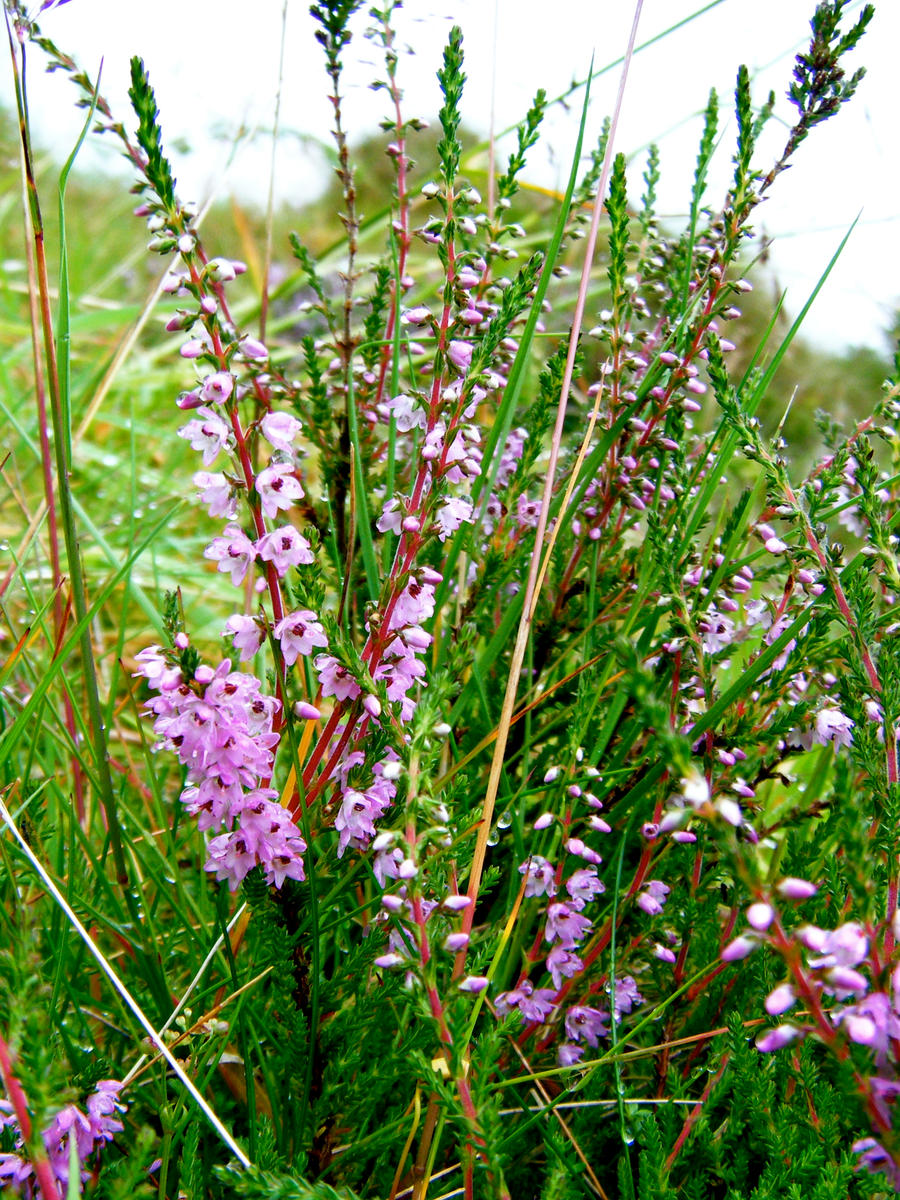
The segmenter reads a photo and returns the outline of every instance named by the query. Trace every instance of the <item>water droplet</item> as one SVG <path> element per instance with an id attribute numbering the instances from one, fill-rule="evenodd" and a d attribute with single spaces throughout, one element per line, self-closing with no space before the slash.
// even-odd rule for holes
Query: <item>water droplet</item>
<path id="1" fill-rule="evenodd" d="M 512 823 L 512 814 L 507 810 L 500 815 L 497 821 L 497 828 L 503 830 L 508 829 Z"/>
<path id="2" fill-rule="evenodd" d="M 486 844 L 490 847 L 496 846 L 500 841 L 499 834 L 495 828 L 489 834 L 486 840 Z"/>
<path id="3" fill-rule="evenodd" d="M 626 1146 L 630 1146 L 634 1144 L 635 1140 L 635 1135 L 631 1127 L 626 1124 L 622 1129 L 622 1135 L 623 1141 Z"/>

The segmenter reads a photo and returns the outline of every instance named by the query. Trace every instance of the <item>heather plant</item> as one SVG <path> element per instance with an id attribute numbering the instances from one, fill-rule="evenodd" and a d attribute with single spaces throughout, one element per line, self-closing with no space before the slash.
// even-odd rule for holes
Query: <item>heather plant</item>
<path id="1" fill-rule="evenodd" d="M 438 160 L 430 173 L 414 166 L 421 121 L 404 107 L 397 5 L 326 0 L 311 7 L 333 118 L 342 239 L 318 259 L 300 229 L 277 287 L 268 247 L 262 273 L 205 239 L 202 212 L 179 197 L 147 63 L 131 61 L 132 118 L 114 115 L 101 90 L 15 0 L 4 0 L 21 130 L 33 358 L 4 351 L 2 385 L 22 517 L 2 589 L 7 651 L 2 668 L 0 946 L 0 1181 L 22 1196 L 475 1197 L 865 1197 L 900 1191 L 900 1146 L 892 1128 L 900 1039 L 897 548 L 898 383 L 889 380 L 850 430 L 825 413 L 813 467 L 791 461 L 789 414 L 759 416 L 804 314 L 779 343 L 770 331 L 733 370 L 755 212 L 811 132 L 853 96 L 862 72 L 847 73 L 873 9 L 820 3 L 788 89 L 794 119 L 775 162 L 762 161 L 758 143 L 777 106 L 737 70 L 732 181 L 724 198 L 710 196 L 706 178 L 720 139 L 720 97 L 709 95 L 684 227 L 666 228 L 655 211 L 662 156 L 649 148 L 637 192 L 615 134 L 636 32 L 626 50 L 619 97 L 596 147 L 583 144 L 593 73 L 576 88 L 582 110 L 566 191 L 549 210 L 523 186 L 550 100 L 542 90 L 486 172 L 460 145 L 465 42 L 454 27 L 437 73 Z M 89 130 L 117 139 L 136 172 L 137 211 L 165 273 L 141 312 L 104 359 L 68 283 L 65 190 L 77 148 L 59 177 L 59 281 L 51 286 L 26 99 L 26 70 L 38 54 L 73 81 Z M 379 218 L 361 212 L 343 100 L 346 47 L 359 37 L 376 47 L 392 188 Z M 104 518 L 89 446 L 104 445 L 121 480 L 115 521 Z"/>

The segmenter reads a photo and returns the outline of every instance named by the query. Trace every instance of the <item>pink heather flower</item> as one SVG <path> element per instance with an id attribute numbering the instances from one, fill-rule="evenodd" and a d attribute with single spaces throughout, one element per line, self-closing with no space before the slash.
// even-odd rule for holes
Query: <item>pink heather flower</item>
<path id="1" fill-rule="evenodd" d="M 252 616 L 236 614 L 228 618 L 224 634 L 232 636 L 235 649 L 240 652 L 240 661 L 247 661 L 253 658 L 261 646 L 264 636 L 264 629 L 258 620 Z"/>
<path id="2" fill-rule="evenodd" d="M 272 562 L 279 577 L 283 577 L 290 567 L 314 563 L 314 557 L 309 543 L 292 525 L 284 525 L 264 535 L 256 544 L 256 550 L 260 559 L 267 562 Z"/>
<path id="3" fill-rule="evenodd" d="M 579 1061 L 584 1055 L 584 1047 L 571 1043 L 564 1043 L 560 1045 L 558 1053 L 558 1059 L 560 1066 L 565 1067 L 573 1065 Z"/>
<path id="4" fill-rule="evenodd" d="M 775 916 L 775 912 L 771 905 L 765 902 L 757 902 L 750 905 L 747 911 L 747 919 L 752 928 L 760 932 L 765 931 L 772 923 Z"/>
<path id="5" fill-rule="evenodd" d="M 812 736 L 813 741 L 823 745 L 832 740 L 837 747 L 841 745 L 848 746 L 852 743 L 852 732 L 855 722 L 844 714 L 838 709 L 827 705 L 816 714 Z"/>
<path id="6" fill-rule="evenodd" d="M 600 1037 L 608 1036 L 609 1031 L 605 1023 L 609 1017 L 609 1012 L 585 1006 L 573 1006 L 567 1010 L 564 1023 L 567 1037 L 576 1042 L 585 1041 L 590 1047 L 597 1047 Z"/>
<path id="7" fill-rule="evenodd" d="M 309 610 L 299 610 L 290 614 L 277 623 L 274 628 L 274 634 L 279 640 L 286 666 L 292 666 L 299 656 L 309 656 L 315 648 L 327 648 L 327 637 L 315 613 Z"/>
<path id="8" fill-rule="evenodd" d="M 378 408 L 379 415 L 388 422 L 393 416 L 397 432 L 402 433 L 410 432 L 414 428 L 425 429 L 427 424 L 427 415 L 422 403 L 415 397 L 402 394 L 393 398 Z"/>
<path id="9" fill-rule="evenodd" d="M 810 959 L 809 965 L 812 969 L 842 967 L 855 967 L 867 957 L 869 941 L 861 926 L 854 922 L 848 922 L 833 931 L 827 932 L 821 942 L 821 957 Z"/>
<path id="10" fill-rule="evenodd" d="M 786 877 L 776 885 L 776 890 L 786 899 L 798 901 L 807 899 L 816 894 L 818 890 L 817 886 L 805 880 L 794 877 Z"/>
<path id="11" fill-rule="evenodd" d="M 382 513 L 375 524 L 379 532 L 385 533 L 389 531 L 399 536 L 402 531 L 402 525 L 405 515 L 405 511 L 400 500 L 395 496 L 385 502 Z"/>
<path id="12" fill-rule="evenodd" d="M 472 343 L 456 340 L 452 340 L 449 344 L 447 352 L 447 356 L 451 363 L 463 374 L 468 371 L 471 364 L 473 349 Z"/>
<path id="13" fill-rule="evenodd" d="M 467 947 L 469 943 L 470 939 L 468 934 L 461 932 L 454 932 L 447 935 L 443 943 L 445 949 L 451 952 L 456 952 Z"/>
<path id="14" fill-rule="evenodd" d="M 263 418 L 260 425 L 263 435 L 273 448 L 286 454 L 292 454 L 293 444 L 302 429 L 302 423 L 288 412 L 276 411 L 267 413 Z"/>
<path id="15" fill-rule="evenodd" d="M 634 1007 L 643 1003 L 643 998 L 633 977 L 629 976 L 615 978 L 614 1001 L 614 1007 L 615 1017 L 618 1022 L 620 1015 L 630 1013 Z M 613 990 L 607 984 L 607 992 Z"/>
<path id="16" fill-rule="evenodd" d="M 797 998 L 793 987 L 788 982 L 777 987 L 766 997 L 765 1004 L 766 1012 L 771 1016 L 781 1015 L 795 1004 Z"/>
<path id="17" fill-rule="evenodd" d="M 722 961 L 727 962 L 737 961 L 746 957 L 758 947 L 760 941 L 749 936 L 740 936 L 724 947 L 720 955 Z"/>
<path id="18" fill-rule="evenodd" d="M 404 964 L 408 960 L 396 953 L 387 953 L 374 959 L 374 965 L 382 969 L 387 969 Z"/>
<path id="19" fill-rule="evenodd" d="M 341 807 L 335 820 L 335 829 L 340 833 L 338 855 L 342 856 L 348 845 L 353 845 L 359 848 L 366 846 L 375 837 L 375 821 L 381 817 L 390 803 L 390 798 L 370 788 L 365 792 L 350 788 L 343 795 Z M 403 862 L 399 867 L 400 878 L 404 877 Z"/>
<path id="20" fill-rule="evenodd" d="M 869 985 L 868 981 L 861 973 L 850 967 L 842 966 L 837 966 L 828 971 L 826 977 L 830 986 L 843 996 L 854 993 L 863 994 L 868 990 Z"/>
<path id="21" fill-rule="evenodd" d="M 465 499 L 457 497 L 450 497 L 445 500 L 435 513 L 435 519 L 438 529 L 439 540 L 443 542 L 460 528 L 461 524 L 465 522 L 473 522 L 473 507 L 471 502 Z"/>
<path id="22" fill-rule="evenodd" d="M 657 880 L 650 880 L 644 885 L 644 889 L 637 895 L 636 904 L 646 913 L 652 916 L 661 913 L 670 890 L 669 886 Z"/>
<path id="23" fill-rule="evenodd" d="M 468 976 L 459 983 L 459 990 L 468 993 L 477 994 L 485 990 L 489 985 L 489 981 L 487 977 L 483 976 Z"/>
<path id="24" fill-rule="evenodd" d="M 605 886 L 598 876 L 594 867 L 585 867 L 575 871 L 566 882 L 565 886 L 574 907 L 580 910 L 597 895 L 604 894 Z"/>
<path id="25" fill-rule="evenodd" d="M 534 821 L 533 828 L 536 831 L 540 831 L 548 827 L 555 821 L 555 815 L 549 812 L 544 812 Z"/>
<path id="26" fill-rule="evenodd" d="M 219 257 L 211 260 L 207 263 L 206 270 L 207 276 L 215 281 L 224 283 L 233 281 L 237 275 L 236 264 L 227 259 Z"/>
<path id="27" fill-rule="evenodd" d="M 336 659 L 329 655 L 319 655 L 315 660 L 315 666 L 318 673 L 323 697 L 333 696 L 340 701 L 354 699 L 360 695 L 360 689 L 353 677 Z"/>
<path id="28" fill-rule="evenodd" d="M 320 720 L 322 715 L 319 709 L 313 705 L 303 701 L 298 701 L 294 706 L 294 713 L 297 718 L 301 720 Z"/>
<path id="29" fill-rule="evenodd" d="M 211 410 L 201 406 L 197 411 L 201 418 L 192 420 L 178 430 L 178 436 L 185 438 L 194 450 L 202 453 L 204 465 L 209 466 L 228 443 L 230 438 L 230 429 L 227 423 Z"/>
<path id="30" fill-rule="evenodd" d="M 422 325 L 430 322 L 431 318 L 431 312 L 426 306 L 420 306 L 406 310 L 401 317 L 401 324 Z"/>
<path id="31" fill-rule="evenodd" d="M 240 343 L 240 351 L 242 356 L 246 359 L 254 361 L 263 361 L 269 358 L 269 353 L 265 345 L 257 339 L 250 337 L 245 337 Z"/>
<path id="32" fill-rule="evenodd" d="M 399 630 L 411 625 L 420 625 L 433 615 L 435 586 L 427 581 L 420 582 L 414 576 L 409 581 L 397 600 L 390 619 L 390 628 Z"/>
<path id="33" fill-rule="evenodd" d="M 262 470 L 256 478 L 255 487 L 266 515 L 270 518 L 276 517 L 280 509 L 288 509 L 304 495 L 303 488 L 293 473 L 294 467 L 284 464 L 274 464 Z"/>
<path id="34" fill-rule="evenodd" d="M 562 902 L 550 903 L 547 914 L 545 933 L 545 939 L 551 943 L 557 940 L 564 949 L 572 949 L 587 936 L 591 929 L 593 923 L 573 908 Z"/>
<path id="35" fill-rule="evenodd" d="M 301 881 L 305 879 L 302 856 L 307 845 L 287 812 L 280 804 L 259 793 L 257 799 L 245 804 L 240 813 L 238 826 L 231 832 L 212 839 L 208 846 L 208 859 L 205 870 L 216 873 L 217 880 L 227 880 L 233 892 L 251 869 L 259 865 L 269 886 L 281 887 L 287 877 Z"/>
<path id="36" fill-rule="evenodd" d="M 852 1150 L 861 1156 L 859 1165 L 866 1168 L 869 1172 L 875 1174 L 883 1172 L 887 1177 L 896 1191 L 900 1191 L 900 1168 L 891 1155 L 880 1143 L 871 1137 L 858 1140 L 853 1144 Z"/>
<path id="37" fill-rule="evenodd" d="M 555 1006 L 555 993 L 553 989 L 543 988 L 537 988 L 524 993 L 519 1000 L 518 1004 L 519 1010 L 525 1020 L 544 1023 Z M 521 985 L 521 991 L 525 988 L 527 981 Z M 531 984 L 526 985 L 531 989 Z"/>
<path id="38" fill-rule="evenodd" d="M 224 573 L 230 573 L 232 584 L 237 587 L 242 583 L 256 555 L 256 546 L 236 524 L 227 524 L 223 535 L 214 539 L 204 551 L 204 557 L 217 562 L 217 571 Z"/>
<path id="39" fill-rule="evenodd" d="M 654 956 L 661 961 L 671 964 L 676 962 L 676 954 L 669 948 L 664 946 L 660 943 L 655 943 L 653 949 Z"/>
<path id="40" fill-rule="evenodd" d="M 793 1025 L 786 1023 L 767 1031 L 759 1036 L 756 1040 L 757 1049 L 764 1053 L 773 1052 L 786 1046 L 803 1034 L 802 1030 Z"/>
<path id="41" fill-rule="evenodd" d="M 555 896 L 557 889 L 554 877 L 554 868 L 545 858 L 539 855 L 533 855 L 518 867 L 519 873 L 524 875 L 526 879 L 524 895 L 528 897 L 535 897 L 545 894 L 551 897 Z"/>
<path id="42" fill-rule="evenodd" d="M 707 612 L 698 623 L 698 627 L 702 635 L 702 643 L 704 651 L 708 654 L 713 655 L 729 647 L 734 639 L 735 633 L 735 624 L 731 619 L 718 612 L 714 605 L 710 605 Z"/>
<path id="43" fill-rule="evenodd" d="M 580 957 L 562 945 L 553 947 L 546 959 L 546 966 L 551 975 L 554 985 L 557 990 L 561 987 L 563 978 L 570 978 L 580 971 L 584 965 Z"/>
<path id="44" fill-rule="evenodd" d="M 535 528 L 539 520 L 541 505 L 540 500 L 532 500 L 523 494 L 518 497 L 516 513 L 516 519 L 519 526 L 525 528 Z"/>
<path id="45" fill-rule="evenodd" d="M 232 486 L 223 473 L 196 472 L 192 480 L 199 491 L 199 498 L 207 507 L 210 516 L 232 519 L 236 516 L 236 505 Z"/>
<path id="46" fill-rule="evenodd" d="M 233 376 L 229 372 L 219 371 L 207 375 L 203 381 L 200 391 L 203 401 L 207 403 L 224 403 L 232 395 L 235 381 Z"/>
<path id="47" fill-rule="evenodd" d="M 452 894 L 444 898 L 443 905 L 444 907 L 454 912 L 460 911 L 470 906 L 472 902 L 471 896 L 460 894 Z"/>

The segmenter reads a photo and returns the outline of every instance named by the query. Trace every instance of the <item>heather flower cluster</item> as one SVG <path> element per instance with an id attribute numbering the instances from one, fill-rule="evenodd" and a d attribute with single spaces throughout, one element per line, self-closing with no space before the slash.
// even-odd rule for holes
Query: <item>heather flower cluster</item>
<path id="1" fill-rule="evenodd" d="M 118 1117 L 127 1107 L 118 1097 L 123 1084 L 116 1081 L 106 1080 L 98 1082 L 94 1091 L 87 1097 L 83 1110 L 74 1104 L 69 1104 L 60 1109 L 41 1136 L 53 1176 L 62 1189 L 78 1186 L 70 1178 L 70 1164 L 73 1145 L 81 1184 L 87 1183 L 100 1150 L 125 1128 Z M 15 1152 L 0 1152 L 0 1188 L 9 1188 L 26 1197 L 41 1195 L 27 1150 L 10 1102 L 0 1099 L 0 1129 L 10 1130 L 15 1140 Z"/>
<path id="2" fill-rule="evenodd" d="M 210 1126 L 167 1121 L 159 1194 L 233 1190 L 400 1196 L 412 1178 L 463 1196 L 660 1195 L 697 1188 L 781 1200 L 795 1163 L 811 1195 L 869 1185 L 864 1168 L 900 1187 L 900 1141 L 892 1127 L 900 1083 L 900 879 L 895 832 L 900 821 L 897 481 L 900 405 L 895 385 L 849 433 L 822 418 L 828 454 L 802 474 L 769 410 L 783 350 L 744 332 L 746 248 L 760 204 L 813 126 L 837 109 L 859 82 L 840 67 L 868 19 L 841 38 L 842 2 L 820 5 L 789 93 L 796 114 L 783 155 L 767 168 L 757 162 L 775 101 L 754 102 L 748 71 L 737 74 L 734 173 L 721 202 L 709 194 L 721 105 L 709 98 L 684 229 L 668 230 L 655 211 L 661 156 L 648 150 L 638 195 L 613 120 L 573 167 L 552 218 L 520 183 L 550 102 L 540 90 L 520 125 L 491 154 L 486 187 L 474 188 L 461 144 L 462 32 L 452 29 L 438 74 L 440 134 L 431 166 L 399 86 L 398 3 L 367 8 L 365 36 L 377 49 L 392 188 L 377 187 L 390 216 L 380 246 L 343 106 L 344 68 L 359 3 L 312 5 L 328 86 L 339 197 L 332 249 L 321 261 L 292 233 L 293 266 L 274 257 L 263 273 L 206 246 L 195 207 L 178 199 L 145 66 L 131 62 L 136 145 L 77 67 L 27 22 L 19 26 L 82 91 L 99 126 L 125 141 L 152 253 L 168 257 L 162 316 L 182 383 L 170 413 L 203 522 L 204 616 L 184 584 L 162 600 L 162 646 L 125 627 L 116 654 L 136 676 L 158 751 L 179 764 L 174 840 L 134 760 L 135 709 L 91 694 L 107 608 L 81 613 L 83 677 L 65 691 L 70 710 L 83 682 L 88 705 L 57 730 L 46 781 L 30 758 L 5 790 L 34 822 L 32 843 L 65 880 L 92 929 L 202 1086 Z M 62 1108 L 42 1137 L 55 1178 L 72 1194 L 71 1151 L 86 1183 L 102 1146 L 122 1130 L 122 1085 L 104 1081 L 85 1105 Z M 103 802 L 102 888 L 75 898 L 82 879 L 38 805 L 58 804 L 57 761 L 81 754 L 97 712 L 104 726 L 72 777 L 78 838 L 93 836 L 95 775 Z M 96 1024 L 116 1063 L 131 1050 L 128 1032 L 57 972 L 47 986 L 68 1048 Z M 26 1111 L 0 1102 L 0 1183 L 35 1197 L 43 1187 L 13 1115 Z M 127 1074 L 130 1119 L 146 1098 L 169 1105 L 173 1079 L 150 1057 Z M 9 695 L 15 728 L 44 704 L 49 680 Z M 69 614 L 58 604 L 55 645 L 65 648 Z M 13 884 L 8 922 L 18 921 L 23 891 Z M 765 1110 L 764 1133 L 744 1116 Z M 199 846 L 206 875 L 189 868 Z"/>
<path id="3" fill-rule="evenodd" d="M 303 855 L 307 848 L 300 832 L 278 800 L 278 793 L 269 786 L 279 736 L 273 727 L 280 708 L 278 700 L 264 694 L 256 677 L 231 670 L 230 660 L 223 661 L 216 669 L 200 664 L 188 680 L 179 668 L 157 647 L 149 647 L 137 656 L 141 673 L 157 695 L 149 700 L 146 708 L 155 716 L 154 729 L 159 739 L 156 748 L 171 750 L 185 767 L 187 784 L 179 797 L 186 810 L 197 818 L 200 830 L 227 830 L 208 841 L 206 869 L 234 890 L 253 868 L 259 867 L 268 883 L 280 887 L 285 878 L 304 880 Z"/>

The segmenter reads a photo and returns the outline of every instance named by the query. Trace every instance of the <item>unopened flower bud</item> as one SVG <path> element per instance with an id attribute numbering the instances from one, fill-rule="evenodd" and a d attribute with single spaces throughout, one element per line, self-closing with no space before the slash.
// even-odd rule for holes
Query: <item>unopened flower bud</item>
<path id="1" fill-rule="evenodd" d="M 766 998 L 764 1005 L 768 1014 L 773 1016 L 782 1014 L 796 1003 L 796 995 L 791 984 L 785 983 L 773 989 Z"/>
<path id="2" fill-rule="evenodd" d="M 760 932 L 765 931 L 771 924 L 775 916 L 774 908 L 767 902 L 757 902 L 749 906 L 747 913 L 747 919 L 752 928 Z"/>

